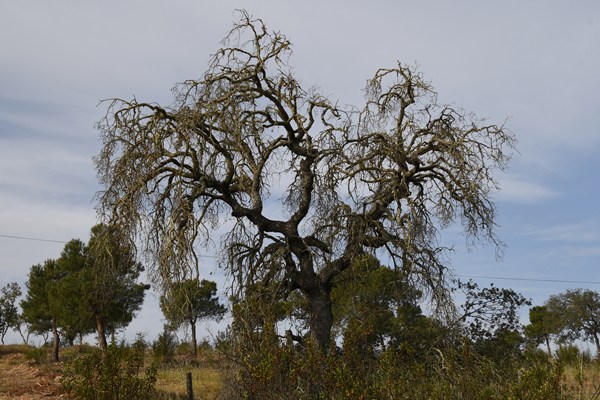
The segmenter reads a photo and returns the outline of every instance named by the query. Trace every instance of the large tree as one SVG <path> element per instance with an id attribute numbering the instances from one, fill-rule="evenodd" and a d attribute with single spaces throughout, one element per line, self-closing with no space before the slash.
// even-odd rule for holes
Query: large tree
<path id="1" fill-rule="evenodd" d="M 160 299 L 160 306 L 171 327 L 176 329 L 183 325 L 189 325 L 191 330 L 192 346 L 192 352 L 193 356 L 197 356 L 197 344 L 196 325 L 199 320 L 206 319 L 220 319 L 227 310 L 219 301 L 217 294 L 217 286 L 215 282 L 206 280 L 188 279 L 183 281 L 173 283 L 166 292 Z"/>
<path id="2" fill-rule="evenodd" d="M 86 287 L 82 302 L 93 319 L 93 325 L 96 329 L 100 346 L 103 350 L 107 350 L 107 341 L 106 337 L 108 332 L 114 334 L 116 330 L 127 326 L 132 320 L 136 312 L 141 308 L 148 285 L 138 282 L 139 276 L 144 269 L 141 263 L 137 262 L 133 252 L 127 241 L 121 240 L 120 233 L 114 227 L 98 224 L 91 229 L 91 236 L 87 248 L 86 268 L 81 272 L 80 283 Z"/>
<path id="3" fill-rule="evenodd" d="M 145 291 L 149 286 L 137 281 L 143 269 L 127 246 L 127 242 L 120 241 L 117 232 L 102 225 L 98 225 L 92 228 L 90 240 L 87 245 L 79 239 L 74 239 L 68 242 L 57 260 L 48 260 L 43 265 L 34 265 L 31 269 L 27 286 L 28 290 L 26 299 L 21 303 L 24 320 L 29 323 L 32 331 L 42 333 L 51 328 L 55 339 L 55 359 L 58 359 L 58 327 L 64 336 L 71 344 L 76 337 L 97 331 L 100 347 L 105 351 L 107 347 L 106 333 L 127 326 L 141 306 L 144 298 Z"/>
<path id="4" fill-rule="evenodd" d="M 303 89 L 288 62 L 292 46 L 283 34 L 268 31 L 264 24 L 242 12 L 239 20 L 212 59 L 209 69 L 198 80 L 189 80 L 175 88 L 175 102 L 167 107 L 150 102 L 114 99 L 99 126 L 103 148 L 95 160 L 100 180 L 104 186 L 99 207 L 106 219 L 130 233 L 132 243 L 141 236 L 159 284 L 187 275 L 188 265 L 197 265 L 198 244 L 212 238 L 212 232 L 230 217 L 234 226 L 221 240 L 227 257 L 225 263 L 241 298 L 246 289 L 258 285 L 275 286 L 282 297 L 298 290 L 308 303 L 310 334 L 322 349 L 329 347 L 333 322 L 331 293 L 336 277 L 364 253 L 386 253 L 391 262 L 436 300 L 446 299 L 446 267 L 438 230 L 459 221 L 469 241 L 478 240 L 498 243 L 495 233 L 495 208 L 489 194 L 496 189 L 495 170 L 506 166 L 514 138 L 504 127 L 483 122 L 470 113 L 437 103 L 436 93 L 415 69 L 401 64 L 378 70 L 367 83 L 363 108 L 343 107 L 313 89 Z"/>
<path id="5" fill-rule="evenodd" d="M 57 320 L 63 337 L 69 344 L 73 344 L 76 337 L 81 337 L 86 334 L 94 331 L 94 325 L 90 323 L 91 314 L 84 299 L 88 290 L 89 280 L 84 277 L 87 257 L 87 249 L 85 243 L 78 239 L 73 239 L 66 243 L 56 263 L 56 279 L 47 283 L 49 306 Z"/>

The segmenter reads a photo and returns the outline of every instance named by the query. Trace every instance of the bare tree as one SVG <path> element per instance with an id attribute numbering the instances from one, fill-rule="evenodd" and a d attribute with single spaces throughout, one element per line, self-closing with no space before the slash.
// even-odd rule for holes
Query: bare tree
<path id="1" fill-rule="evenodd" d="M 224 263 L 240 296 L 249 286 L 275 286 L 283 297 L 298 289 L 308 301 L 310 334 L 324 350 L 329 346 L 332 323 L 331 293 L 334 277 L 349 267 L 355 258 L 366 253 L 387 253 L 396 268 L 401 268 L 436 299 L 444 299 L 447 270 L 438 236 L 439 229 L 460 221 L 469 240 L 498 243 L 494 230 L 495 209 L 489 194 L 497 188 L 493 175 L 495 169 L 505 167 L 515 138 L 502 126 L 490 125 L 461 110 L 437 104 L 436 93 L 415 69 L 402 65 L 377 71 L 366 87 L 366 105 L 360 109 L 339 106 L 313 89 L 303 89 L 288 64 L 292 46 L 283 34 L 268 31 L 262 21 L 243 13 L 213 58 L 207 71 L 199 80 L 189 80 L 175 87 L 175 102 L 170 106 L 117 99 L 111 101 L 105 118 L 98 124 L 104 148 L 95 160 L 103 191 L 99 196 L 99 209 L 105 218 L 148 244 L 144 250 L 150 255 L 157 284 L 192 274 L 199 245 L 212 238 L 211 232 L 230 217 L 234 222 L 233 229 L 220 240 L 228 256 Z M 271 211 L 279 203 L 281 212 Z"/>

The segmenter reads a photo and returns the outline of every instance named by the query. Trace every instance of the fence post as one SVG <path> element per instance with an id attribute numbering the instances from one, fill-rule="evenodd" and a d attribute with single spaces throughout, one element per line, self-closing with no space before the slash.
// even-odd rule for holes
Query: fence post
<path id="1" fill-rule="evenodd" d="M 192 381 L 192 374 L 191 372 L 187 372 L 187 386 L 188 400 L 194 400 L 193 390 Z"/>

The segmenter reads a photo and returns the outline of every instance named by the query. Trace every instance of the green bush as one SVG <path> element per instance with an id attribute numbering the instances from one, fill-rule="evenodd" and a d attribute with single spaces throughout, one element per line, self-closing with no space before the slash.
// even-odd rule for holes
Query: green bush
<path id="1" fill-rule="evenodd" d="M 154 367 L 144 368 L 144 356 L 145 348 L 143 341 L 139 340 L 131 347 L 111 345 L 104 354 L 99 349 L 94 349 L 79 356 L 67 362 L 61 382 L 64 390 L 82 400 L 139 400 L 152 398 L 156 381 L 156 371 Z"/>
<path id="2" fill-rule="evenodd" d="M 156 360 L 163 363 L 168 363 L 172 361 L 179 346 L 178 345 L 176 336 L 169 330 L 165 329 L 152 344 L 152 348 L 155 359 Z"/>
<path id="3" fill-rule="evenodd" d="M 527 400 L 560 400 L 572 398 L 565 393 L 564 372 L 561 362 L 552 362 L 545 358 L 534 358 L 528 359 L 526 365 L 521 369 L 518 379 L 511 385 L 511 394 L 510 399 Z"/>
<path id="4" fill-rule="evenodd" d="M 192 352 L 192 347 L 190 343 L 186 341 L 181 341 L 176 347 L 176 351 L 175 351 L 177 355 L 190 355 Z"/>
<path id="5" fill-rule="evenodd" d="M 590 362 L 592 357 L 589 352 L 582 352 L 577 346 L 571 345 L 563 345 L 558 348 L 556 352 L 556 357 L 562 364 L 567 365 L 574 366 L 580 364 L 581 362 L 588 363 Z"/>
<path id="6" fill-rule="evenodd" d="M 30 347 L 24 352 L 26 360 L 32 361 L 36 364 L 40 365 L 46 363 L 49 359 L 49 351 L 48 347 L 41 346 L 43 347 Z"/>

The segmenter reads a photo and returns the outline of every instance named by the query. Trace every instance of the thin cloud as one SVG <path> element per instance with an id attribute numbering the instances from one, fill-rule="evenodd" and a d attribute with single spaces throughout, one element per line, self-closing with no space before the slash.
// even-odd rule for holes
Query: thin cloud
<path id="1" fill-rule="evenodd" d="M 543 228 L 533 229 L 521 232 L 521 235 L 529 236 L 539 241 L 548 242 L 584 243 L 595 243 L 600 245 L 600 234 L 596 226 L 593 226 L 588 223 L 573 223 L 569 224 L 561 224 Z"/>
<path id="2" fill-rule="evenodd" d="M 502 179 L 501 185 L 501 189 L 495 197 L 500 202 L 504 202 L 522 204 L 532 204 L 552 199 L 561 195 L 559 192 L 544 186 L 522 180 L 510 178 Z"/>

